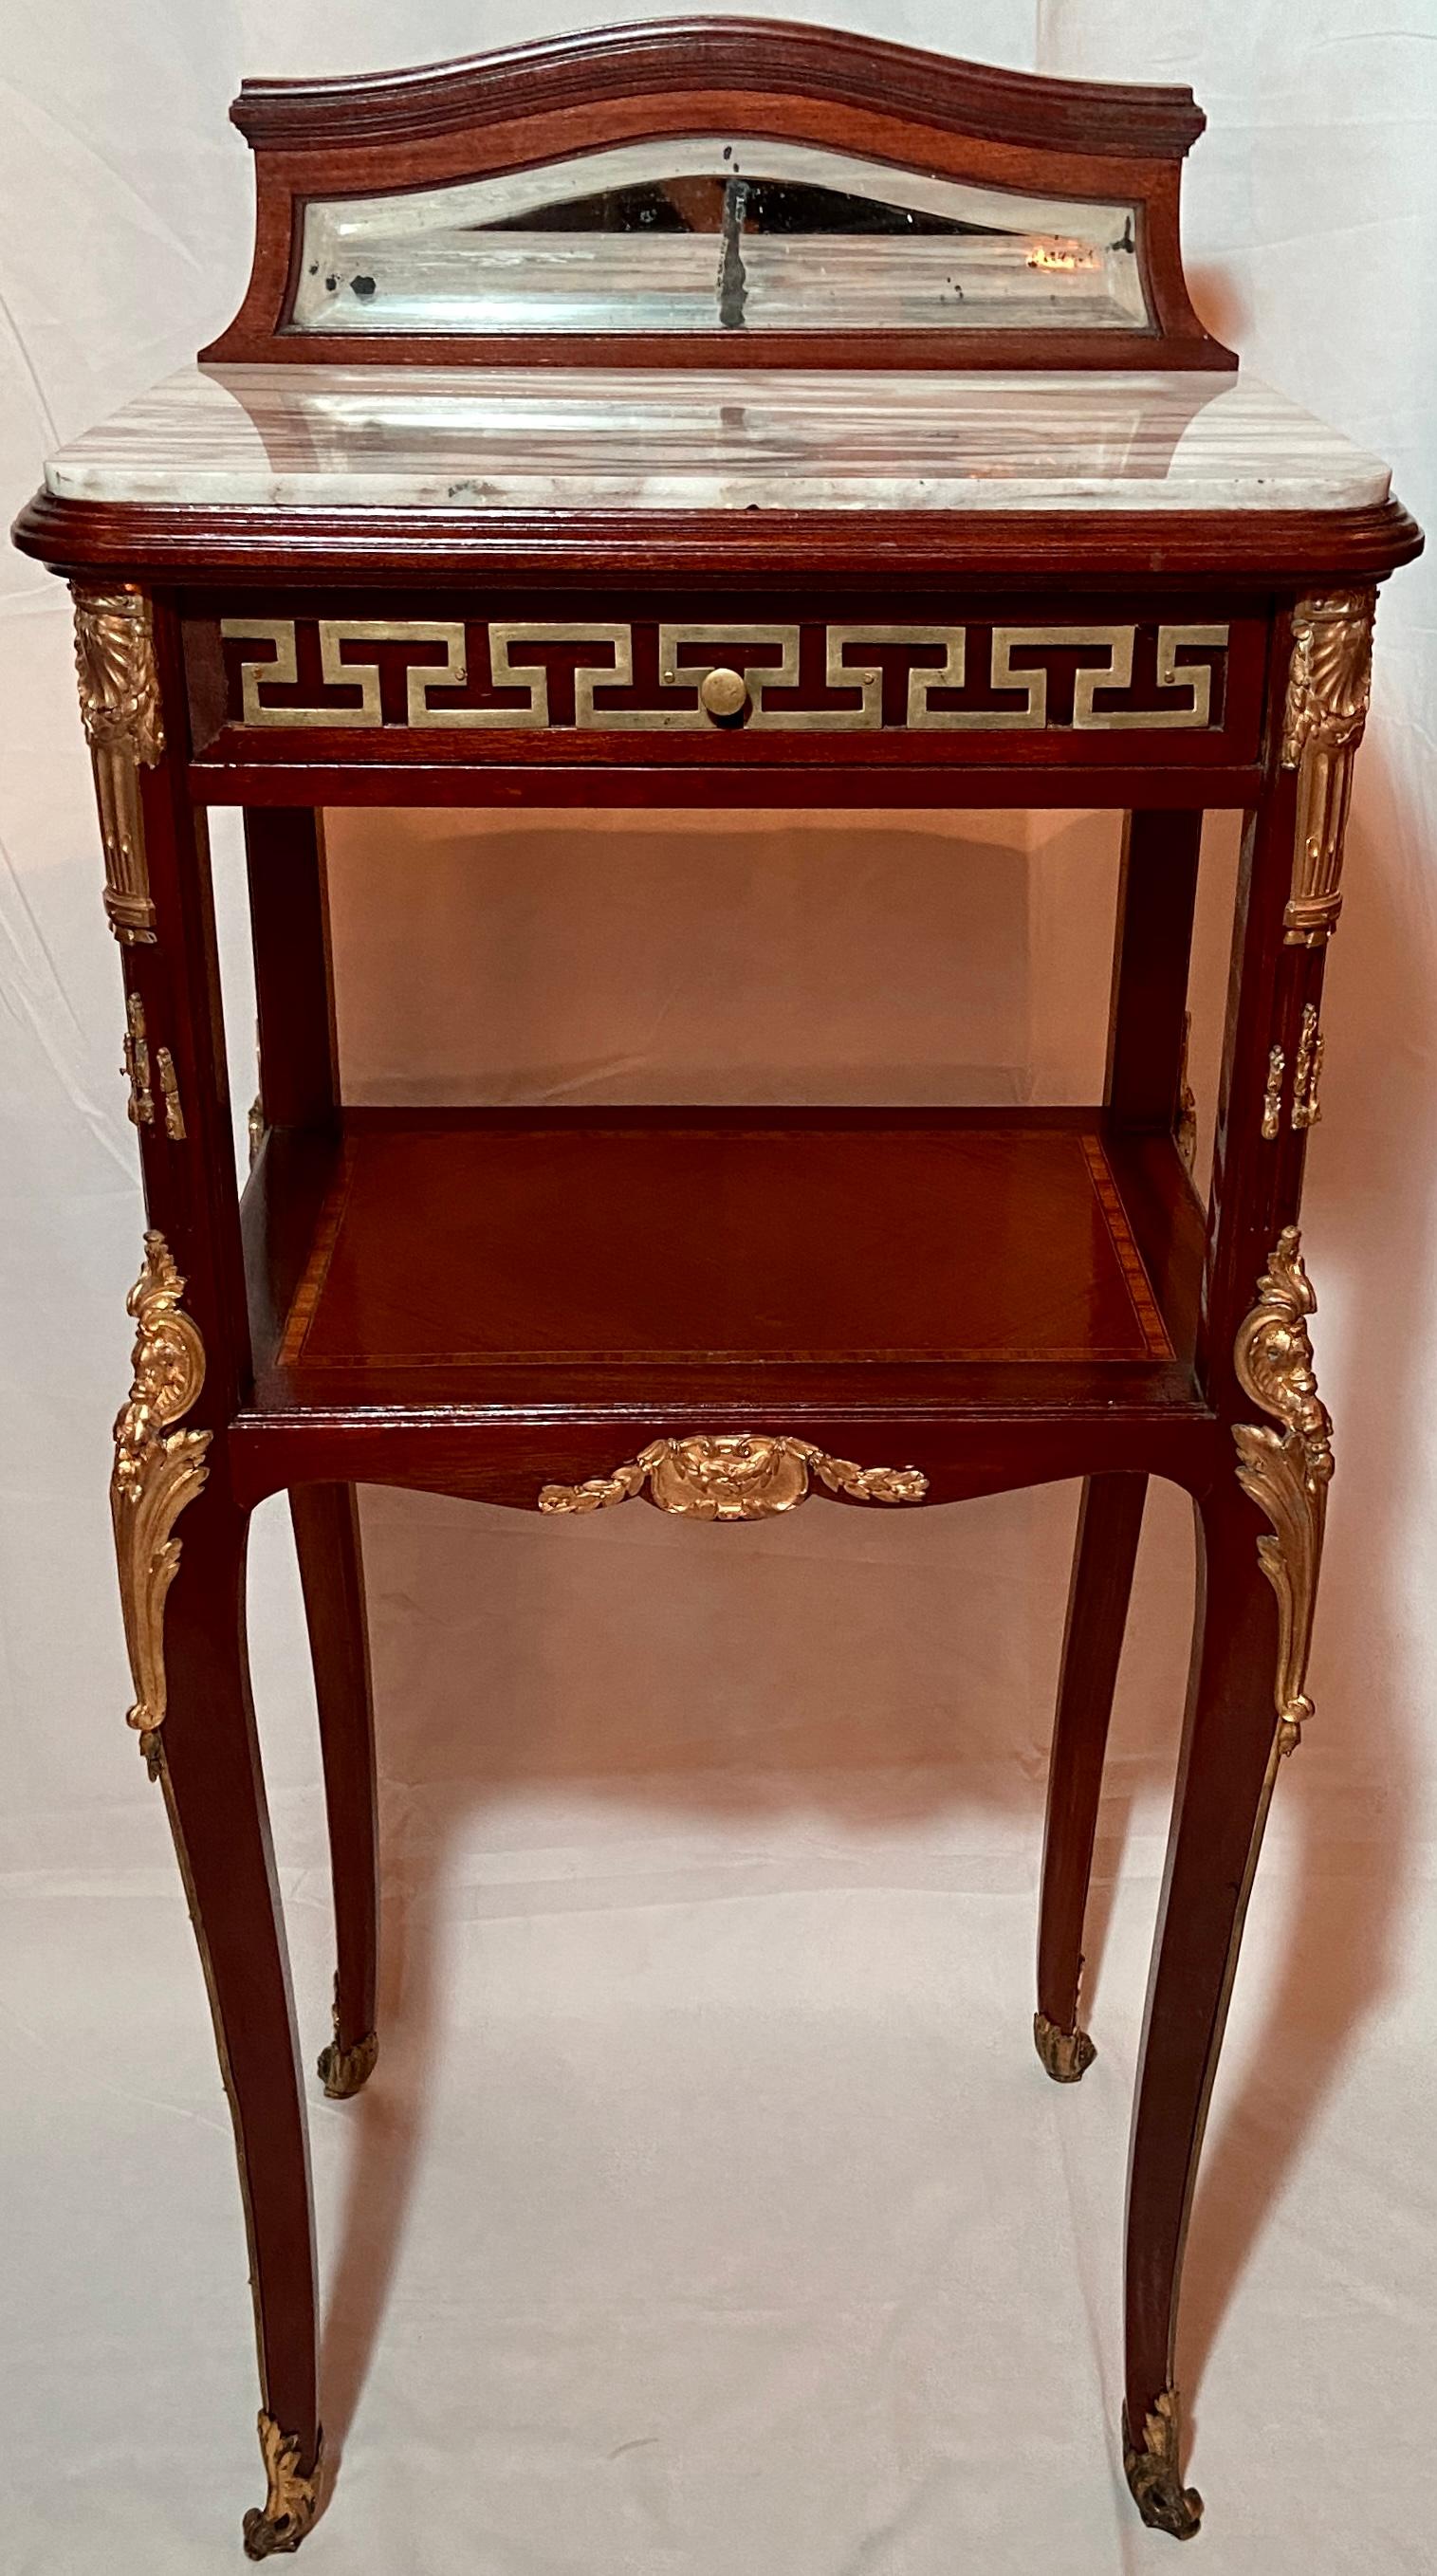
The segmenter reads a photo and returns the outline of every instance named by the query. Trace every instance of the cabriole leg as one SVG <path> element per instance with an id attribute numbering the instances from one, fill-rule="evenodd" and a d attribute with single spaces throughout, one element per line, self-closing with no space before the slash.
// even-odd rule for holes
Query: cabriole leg
<path id="1" fill-rule="evenodd" d="M 317 2405 L 315 2270 L 307 2145 L 288 1972 L 249 1686 L 244 1611 L 247 1516 L 233 1504 L 214 1432 L 190 1418 L 205 1389 L 206 1358 L 200 1332 L 184 1305 L 185 1284 L 161 1232 L 147 1233 L 145 1266 L 128 1302 L 137 1325 L 132 1389 L 116 1423 L 111 1502 L 124 1619 L 135 1693 L 130 1715 L 150 1772 L 164 1793 L 211 2003 L 222 2074 L 234 2124 L 248 2234 L 261 2378 L 260 2438 L 268 2479 L 266 2504 L 245 2517 L 245 2550 L 254 2558 L 296 2548 L 315 2518 L 321 2442 Z"/>
<path id="2" fill-rule="evenodd" d="M 317 2407 L 316 2289 L 307 2140 L 286 1954 L 251 1704 L 244 1630 L 244 1567 L 247 1519 L 212 1482 L 183 1524 L 183 1558 L 170 1594 L 164 1644 L 168 1707 L 154 1755 L 168 1808 L 210 1996 L 221 2066 L 233 2116 L 248 2229 L 261 2377 L 260 2441 L 269 2484 L 264 2506 L 245 2515 L 245 2550 L 252 2559 L 296 2549 L 315 2517 L 321 2436 Z"/>
<path id="3" fill-rule="evenodd" d="M 1184 2538 L 1197 2528 L 1202 2500 L 1180 2483 L 1180 2410 L 1173 2380 L 1179 2286 L 1186 2227 L 1249 1894 L 1280 1761 L 1295 1748 L 1311 1708 L 1305 1685 L 1333 1459 L 1330 1421 L 1317 1392 L 1308 1322 L 1316 1306 L 1294 1225 L 1282 1229 L 1235 1338 L 1232 1367 L 1237 1399 L 1268 1420 L 1233 1420 L 1234 1468 L 1199 1502 L 1199 1589 L 1189 1696 L 1148 2002 L 1131 2146 L 1127 2233 L 1125 2466 L 1144 2521 Z"/>
<path id="4" fill-rule="evenodd" d="M 378 1882 L 375 1762 L 369 1653 L 357 1505 L 352 1485 L 326 1484 L 295 1487 L 290 1500 L 312 1655 L 321 1736 L 337 1940 L 333 2039 L 319 2057 L 318 2070 L 330 2098 L 344 2098 L 358 2091 L 372 2071 L 377 2055 L 376 2017 Z"/>
<path id="5" fill-rule="evenodd" d="M 1180 2418 L 1174 2364 L 1180 2274 L 1190 2205 L 1247 1903 L 1285 1734 L 1273 1704 L 1278 1635 L 1273 1599 L 1258 1552 L 1259 1522 L 1233 1478 L 1199 1506 L 1199 1602 L 1188 1708 L 1149 1993 L 1132 2133 L 1128 2189 L 1124 2446 L 1127 2477 L 1145 2523 L 1183 2539 L 1196 2532 L 1203 2503 L 1179 2476 Z"/>
<path id="6" fill-rule="evenodd" d="M 1083 1934 L 1106 1744 L 1146 1493 L 1146 1477 L 1133 1474 L 1091 1476 L 1083 1487 L 1071 1579 L 1048 1792 L 1038 1951 L 1038 2006 L 1033 2027 L 1038 2053 L 1049 2075 L 1059 2082 L 1077 2082 L 1096 2054 L 1091 2039 L 1078 2024 Z"/>

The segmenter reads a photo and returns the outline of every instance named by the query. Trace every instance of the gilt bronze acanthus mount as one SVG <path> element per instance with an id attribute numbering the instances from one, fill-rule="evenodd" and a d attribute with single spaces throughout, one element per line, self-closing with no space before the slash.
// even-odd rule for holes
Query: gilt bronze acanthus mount
<path id="1" fill-rule="evenodd" d="M 181 1306 L 185 1286 L 162 1234 L 153 1229 L 145 1235 L 145 1264 L 126 1304 L 137 1325 L 131 1391 L 115 1423 L 111 1505 L 126 1640 L 136 1698 L 128 1713 L 153 1778 L 162 1765 L 161 1733 L 166 1711 L 164 1607 L 180 1561 L 180 1543 L 173 1533 L 180 1514 L 205 1486 L 210 1431 L 173 1428 L 196 1401 L 205 1380 L 205 1352 L 199 1329 Z"/>
<path id="2" fill-rule="evenodd" d="M 1285 1228 L 1259 1283 L 1257 1303 L 1240 1325 L 1234 1352 L 1234 1369 L 1243 1392 L 1284 1427 L 1279 1431 L 1247 1423 L 1233 1425 L 1240 1486 L 1273 1525 L 1258 1541 L 1259 1562 L 1279 1602 L 1279 1642 L 1275 1694 L 1280 1752 L 1291 1752 L 1313 1707 L 1304 1690 L 1333 1457 L 1330 1419 L 1318 1395 L 1307 1322 L 1317 1303 L 1301 1258 L 1299 1228 Z"/>

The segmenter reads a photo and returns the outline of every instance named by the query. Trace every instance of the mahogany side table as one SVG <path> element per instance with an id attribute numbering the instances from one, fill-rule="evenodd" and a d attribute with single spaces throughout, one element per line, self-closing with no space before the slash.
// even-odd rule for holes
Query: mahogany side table
<path id="1" fill-rule="evenodd" d="M 1049 1787 L 1034 2035 L 1049 2075 L 1073 2083 L 1093 2055 L 1079 2016 L 1080 1952 L 1105 1738 L 1147 1478 L 1187 1490 L 1200 1532 L 1197 1629 L 1131 2139 L 1124 2456 L 1143 2520 L 1185 2537 L 1201 2509 L 1181 2478 L 1173 2341 L 1185 2226 L 1250 1881 L 1281 1758 L 1299 1741 L 1332 1446 L 1313 1371 L 1297 1214 L 1322 1060 L 1322 970 L 1338 914 L 1350 770 L 1366 712 L 1375 585 L 1421 543 L 1379 464 L 1239 374 L 1190 307 L 1178 245 L 1178 180 L 1203 121 L 1188 92 L 1037 81 L 816 29 L 731 21 L 639 27 L 357 82 L 246 84 L 233 112 L 257 159 L 256 252 L 242 311 L 202 360 L 57 456 L 16 540 L 71 581 L 147 1214 L 130 1393 L 117 1420 L 111 1500 L 140 1749 L 167 1802 L 207 1975 L 241 2167 L 260 2349 L 266 2501 L 244 2523 L 250 2557 L 297 2548 L 319 2508 L 321 2445 L 306 2122 L 243 1639 L 246 1522 L 263 1496 L 290 1493 L 316 1673 L 337 1919 L 335 2032 L 319 2063 L 327 2093 L 353 2094 L 374 2067 L 377 1885 L 373 1750 L 355 1485 L 375 1481 L 577 1517 L 634 1498 L 711 1523 L 837 1502 L 904 1510 L 1061 1478 L 1084 1478 Z M 1083 1109 L 382 1111 L 345 1106 L 337 1079 L 320 812 L 327 804 L 1101 808 L 1126 816 L 1104 1097 Z M 1217 1131 L 1206 1207 L 1189 1174 L 1183 1012 L 1204 812 L 1245 816 Z M 243 808 L 259 1004 L 261 1083 L 247 1182 L 234 1173 L 205 825 L 210 805 Z"/>

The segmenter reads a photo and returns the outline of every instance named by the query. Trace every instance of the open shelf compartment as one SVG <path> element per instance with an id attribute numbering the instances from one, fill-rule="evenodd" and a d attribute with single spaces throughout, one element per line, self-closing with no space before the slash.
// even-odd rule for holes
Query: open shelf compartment
<path id="1" fill-rule="evenodd" d="M 347 1111 L 335 1133 L 270 1132 L 244 1198 L 257 1407 L 266 1412 L 501 1405 L 565 1410 L 582 1378 L 592 1400 L 596 1382 L 627 1410 L 668 1409 L 690 1396 L 745 1398 L 773 1372 L 799 1369 L 816 1402 L 911 1403 L 941 1387 L 946 1400 L 1042 1403 L 1090 1390 L 1094 1401 L 1189 1404 L 1203 1217 L 1171 1138 L 1110 1131 L 1100 1110 L 594 1109 L 536 1110 Z"/>

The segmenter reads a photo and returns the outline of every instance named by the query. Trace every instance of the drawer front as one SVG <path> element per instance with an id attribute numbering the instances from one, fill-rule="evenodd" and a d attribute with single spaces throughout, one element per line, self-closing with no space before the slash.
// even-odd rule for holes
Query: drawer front
<path id="1" fill-rule="evenodd" d="M 908 619 L 857 604 L 838 617 L 738 612 L 627 615 L 548 613 L 533 601 L 395 601 L 372 598 L 249 606 L 239 598 L 187 618 L 186 636 L 196 748 L 204 762 L 398 764 L 885 765 L 955 763 L 1102 766 L 1250 763 L 1258 757 L 1266 628 L 1261 616 L 1222 617 L 1192 599 L 1116 614 L 1111 603 L 978 603 L 970 613 Z"/>

